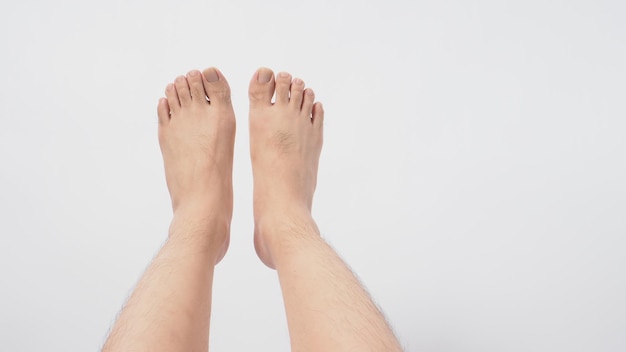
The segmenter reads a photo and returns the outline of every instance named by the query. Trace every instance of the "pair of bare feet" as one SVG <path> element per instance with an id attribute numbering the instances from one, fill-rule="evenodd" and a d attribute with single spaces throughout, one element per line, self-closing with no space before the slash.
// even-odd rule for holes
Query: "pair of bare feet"
<path id="1" fill-rule="evenodd" d="M 305 87 L 304 82 L 285 73 L 274 74 L 270 69 L 260 68 L 250 81 L 250 147 L 254 178 L 255 246 L 261 261 L 278 272 L 293 351 L 400 351 L 401 347 L 381 312 L 351 270 L 322 238 L 311 216 L 311 206 L 316 183 L 318 162 L 322 144 L 323 109 L 320 103 L 315 103 L 313 91 Z M 159 137 L 174 214 L 167 240 L 140 280 L 111 330 L 102 351 L 206 351 L 208 347 L 214 267 L 223 257 L 228 247 L 233 203 L 232 180 L 233 150 L 236 125 L 228 83 L 218 70 L 211 68 L 201 71 L 191 71 L 166 87 L 166 96 L 158 103 Z"/>
<path id="2" fill-rule="evenodd" d="M 209 68 L 201 72 L 195 70 L 177 78 L 165 90 L 166 98 L 161 98 L 158 105 L 159 140 L 164 160 L 166 177 L 176 221 L 179 212 L 188 222 L 193 216 L 213 222 L 219 230 L 211 233 L 213 238 L 207 249 L 214 251 L 215 264 L 225 255 L 229 242 L 229 225 L 231 220 L 233 204 L 232 177 L 233 154 L 236 124 L 228 82 L 218 69 Z M 268 68 L 260 68 L 253 76 L 249 87 L 250 109 L 249 117 L 250 135 L 250 149 L 254 179 L 255 247 L 261 261 L 271 268 L 275 267 L 270 243 L 279 239 L 273 237 L 277 232 L 265 230 L 294 217 L 309 217 L 316 183 L 318 162 L 321 150 L 324 112 L 321 103 L 315 101 L 314 92 L 300 79 L 283 72 L 276 75 Z"/>

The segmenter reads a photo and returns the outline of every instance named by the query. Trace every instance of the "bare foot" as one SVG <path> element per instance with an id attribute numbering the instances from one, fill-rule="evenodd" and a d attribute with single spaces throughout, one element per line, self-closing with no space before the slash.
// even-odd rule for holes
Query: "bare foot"
<path id="1" fill-rule="evenodd" d="M 222 74 L 216 68 L 208 68 L 202 72 L 195 70 L 184 76 L 177 77 L 175 81 L 166 87 L 166 98 L 161 98 L 158 105 L 159 129 L 159 141 L 164 160 L 166 179 L 172 202 L 174 213 L 170 236 L 174 233 L 177 223 L 199 231 L 200 236 L 211 236 L 210 241 L 206 242 L 217 263 L 224 255 L 228 247 L 230 222 L 232 217 L 233 198 L 232 191 L 232 172 L 234 141 L 236 127 L 234 114 L 230 98 L 230 88 Z"/>
<path id="2" fill-rule="evenodd" d="M 278 221 L 286 226 L 296 218 L 310 217 L 311 207 L 317 179 L 318 164 L 323 138 L 323 118 L 324 114 L 321 103 L 314 103 L 314 91 L 306 87 L 301 79 L 294 79 L 287 73 L 279 73 L 276 78 L 270 69 L 260 68 L 251 79 L 249 91 L 250 103 L 250 144 L 254 183 L 255 246 L 259 258 L 269 267 L 274 268 L 270 243 L 276 240 L 277 232 L 273 230 Z M 272 103 L 274 93 L 276 102 Z"/>

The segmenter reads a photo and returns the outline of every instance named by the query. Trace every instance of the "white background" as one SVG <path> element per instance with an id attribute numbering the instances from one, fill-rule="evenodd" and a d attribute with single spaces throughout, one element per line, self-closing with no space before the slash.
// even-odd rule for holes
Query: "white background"
<path id="1" fill-rule="evenodd" d="M 0 4 L 0 237 L 0 351 L 94 351 L 99 349 L 114 318 L 137 280 L 166 237 L 171 212 L 156 135 L 156 104 L 168 82 L 194 68 L 219 67 L 231 84 L 238 122 L 234 170 L 235 202 L 231 249 L 215 273 L 211 342 L 212 351 L 288 351 L 288 334 L 276 275 L 257 260 L 252 244 L 251 176 L 247 130 L 247 83 L 258 66 L 289 71 L 314 88 L 326 111 L 325 140 L 314 212 L 324 236 L 356 271 L 387 316 L 408 351 L 625 351 L 626 339 L 626 3 L 622 1 L 337 1 L 271 1 L 25 0 Z"/>

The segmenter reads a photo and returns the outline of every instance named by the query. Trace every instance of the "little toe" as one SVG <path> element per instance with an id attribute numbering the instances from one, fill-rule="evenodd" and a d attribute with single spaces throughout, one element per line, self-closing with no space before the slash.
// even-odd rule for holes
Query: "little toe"
<path id="1" fill-rule="evenodd" d="M 319 128 L 323 128 L 324 112 L 322 104 L 322 103 L 318 102 L 313 105 L 312 112 L 312 121 L 313 125 Z"/>
<path id="2" fill-rule="evenodd" d="M 311 117 L 313 112 L 313 105 L 315 100 L 315 96 L 314 91 L 310 88 L 306 88 L 303 94 L 302 111 L 307 117 Z"/>
<path id="3" fill-rule="evenodd" d="M 166 88 L 165 93 L 167 100 L 167 102 L 171 112 L 176 113 L 180 108 L 180 103 L 176 90 L 175 86 L 173 83 L 169 83 Z"/>
<path id="4" fill-rule="evenodd" d="M 176 78 L 174 83 L 177 91 L 178 98 L 182 107 L 189 105 L 191 101 L 191 95 L 189 86 L 187 80 L 184 76 L 180 76 Z"/>
<path id="5" fill-rule="evenodd" d="M 160 125 L 163 125 L 169 122 L 170 116 L 170 108 L 168 105 L 168 100 L 165 98 L 160 98 L 158 103 L 157 110 L 158 120 Z"/>
<path id="6" fill-rule="evenodd" d="M 300 110 L 302 105 L 303 99 L 303 93 L 305 85 L 303 81 L 299 78 L 295 78 L 291 84 L 290 93 L 290 97 L 289 104 L 296 108 Z"/>
<path id="7" fill-rule="evenodd" d="M 292 77 L 289 73 L 283 72 L 277 73 L 276 82 L 276 94 L 275 103 L 281 105 L 286 105 L 289 101 L 289 93 Z"/>
<path id="8" fill-rule="evenodd" d="M 190 92 L 191 98 L 194 103 L 206 103 L 206 97 L 204 89 L 202 77 L 201 73 L 197 70 L 192 70 L 187 74 L 186 78 L 188 82 L 190 88 Z"/>
<path id="9" fill-rule="evenodd" d="M 251 80 L 249 87 L 249 97 L 251 106 L 262 105 L 268 106 L 272 104 L 271 102 L 275 87 L 274 72 L 268 68 L 259 68 Z"/>
<path id="10" fill-rule="evenodd" d="M 224 105 L 231 106 L 231 91 L 228 83 L 220 71 L 212 67 L 206 69 L 202 72 L 205 93 L 208 97 L 211 105 Z"/>

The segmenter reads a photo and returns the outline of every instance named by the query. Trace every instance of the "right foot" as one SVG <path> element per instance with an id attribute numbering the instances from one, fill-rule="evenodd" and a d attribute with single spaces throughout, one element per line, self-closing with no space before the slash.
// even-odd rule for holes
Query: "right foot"
<path id="1" fill-rule="evenodd" d="M 322 145 L 323 118 L 324 114 L 321 103 L 314 103 L 315 96 L 310 88 L 305 88 L 304 82 L 298 78 L 294 79 L 287 73 L 279 73 L 276 77 L 270 69 L 260 68 L 251 79 L 249 91 L 250 105 L 250 147 L 254 181 L 255 248 L 260 259 L 269 267 L 275 268 L 271 249 L 279 234 L 271 229 L 279 223 L 287 226 L 296 225 L 286 223 L 302 216 L 310 217 L 311 207 L 317 179 L 318 163 Z M 271 101 L 275 93 L 275 102 Z"/>

